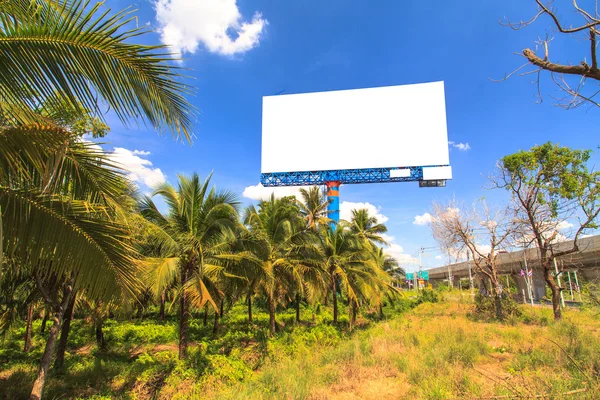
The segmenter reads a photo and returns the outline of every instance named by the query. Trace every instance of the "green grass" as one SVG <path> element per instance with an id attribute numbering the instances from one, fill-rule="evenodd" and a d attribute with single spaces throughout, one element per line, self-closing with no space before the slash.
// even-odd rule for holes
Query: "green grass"
<path id="1" fill-rule="evenodd" d="M 499 395 L 516 396 L 548 395 L 560 398 L 568 391 L 586 389 L 574 398 L 600 398 L 597 383 L 600 376 L 600 324 L 596 310 L 566 310 L 564 322 L 554 323 L 549 308 L 519 306 L 523 314 L 504 323 L 477 321 L 470 316 L 473 306 L 461 297 L 444 294 L 445 301 L 435 303 L 406 300 L 385 308 L 386 320 L 359 318 L 359 328 L 351 333 L 344 328 L 346 322 L 332 327 L 330 311 L 324 306 L 303 309 L 303 323 L 295 324 L 293 310 L 279 310 L 277 319 L 286 325 L 272 340 L 267 337 L 268 315 L 256 308 L 254 324 L 247 324 L 244 304 L 234 306 L 223 319 L 217 337 L 212 335 L 212 317 L 205 328 L 200 314 L 193 317 L 190 329 L 192 344 L 187 361 L 177 360 L 177 325 L 174 317 L 161 324 L 154 322 L 149 315 L 142 321 L 106 321 L 107 350 L 96 349 L 92 328 L 82 318 L 74 321 L 64 371 L 51 371 L 45 398 L 185 399 L 190 398 L 217 399 L 374 399 L 421 398 L 425 399 L 468 398 Z M 0 398 L 17 399 L 27 397 L 44 343 L 36 320 L 33 352 L 26 354 L 21 353 L 23 326 L 16 329 L 0 350 Z"/>

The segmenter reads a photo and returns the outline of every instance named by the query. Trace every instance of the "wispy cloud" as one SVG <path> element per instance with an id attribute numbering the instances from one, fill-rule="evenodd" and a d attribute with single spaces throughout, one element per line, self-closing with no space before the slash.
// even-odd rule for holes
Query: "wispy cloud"
<path id="1" fill-rule="evenodd" d="M 155 4 L 156 16 L 160 26 L 159 30 L 162 42 L 172 47 L 178 53 L 194 53 L 201 43 L 212 53 L 229 56 L 246 52 L 257 46 L 268 22 L 259 12 L 255 13 L 250 21 L 245 21 L 240 12 L 236 0 L 156 0 Z"/>
<path id="2" fill-rule="evenodd" d="M 456 148 L 459 150 L 463 151 L 467 151 L 471 149 L 470 145 L 467 143 L 463 143 L 459 142 L 449 141 L 448 144 L 452 147 Z"/>

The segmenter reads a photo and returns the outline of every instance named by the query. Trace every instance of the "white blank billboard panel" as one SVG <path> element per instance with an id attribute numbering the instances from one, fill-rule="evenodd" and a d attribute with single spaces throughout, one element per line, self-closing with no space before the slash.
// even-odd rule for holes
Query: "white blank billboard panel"
<path id="1" fill-rule="evenodd" d="M 261 173 L 304 171 L 444 165 L 449 165 L 449 158 L 443 81 L 419 84 L 362 89 L 263 97 L 262 158 Z"/>

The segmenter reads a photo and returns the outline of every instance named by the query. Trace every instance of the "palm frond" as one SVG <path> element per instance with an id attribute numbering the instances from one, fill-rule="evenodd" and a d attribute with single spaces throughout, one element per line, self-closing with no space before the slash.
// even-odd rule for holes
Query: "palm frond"
<path id="1" fill-rule="evenodd" d="M 3 240 L 4 250 L 7 255 L 18 258 L 46 275 L 55 274 L 59 276 L 74 276 L 76 285 L 85 287 L 93 298 L 121 288 L 133 292 L 138 285 L 135 273 L 134 257 L 135 253 L 126 227 L 106 219 L 107 210 L 103 207 L 79 200 L 66 200 L 58 196 L 47 196 L 33 190 L 14 189 L 0 185 L 0 206 L 3 210 L 4 236 Z"/>
<path id="2" fill-rule="evenodd" d="M 14 0 L 0 8 L 0 115 L 9 115 L 22 124 L 44 121 L 41 117 L 31 111 L 48 99 L 59 97 L 76 108 L 82 106 L 100 115 L 98 95 L 107 103 L 125 124 L 132 119 L 145 119 L 156 129 L 167 128 L 180 138 L 191 140 L 191 128 L 196 110 L 183 97 L 192 91 L 189 86 L 182 82 L 181 68 L 173 65 L 165 47 L 131 44 L 128 40 L 150 32 L 146 27 L 125 28 L 136 20 L 130 8 L 110 15 L 110 9 L 102 10 L 103 3 L 92 4 L 90 0 L 80 1 L 52 0 Z"/>

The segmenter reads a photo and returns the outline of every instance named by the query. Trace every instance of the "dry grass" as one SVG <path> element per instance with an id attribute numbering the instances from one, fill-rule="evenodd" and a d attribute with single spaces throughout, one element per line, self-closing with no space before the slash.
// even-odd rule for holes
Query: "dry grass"
<path id="1" fill-rule="evenodd" d="M 314 348 L 311 354 L 303 360 L 290 358 L 266 368 L 250 382 L 216 394 L 213 398 L 252 399 L 302 399 L 325 400 L 422 398 L 427 399 L 468 398 L 493 398 L 500 395 L 506 398 L 600 398 L 597 381 L 600 370 L 600 321 L 590 313 L 567 309 L 563 323 L 551 322 L 551 310 L 544 308 L 523 308 L 525 322 L 513 320 L 506 324 L 491 322 L 475 322 L 468 317 L 471 305 L 458 303 L 425 303 L 405 315 L 376 325 L 356 334 L 352 339 L 333 348 Z"/>

